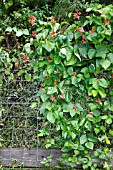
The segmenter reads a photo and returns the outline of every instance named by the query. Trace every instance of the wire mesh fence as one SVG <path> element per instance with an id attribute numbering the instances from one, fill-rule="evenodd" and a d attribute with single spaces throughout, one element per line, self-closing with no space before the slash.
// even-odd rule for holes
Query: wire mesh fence
<path id="1" fill-rule="evenodd" d="M 40 88 L 40 82 L 37 81 L 37 79 L 32 79 L 28 82 L 25 78 L 25 75 L 18 76 L 19 69 L 10 70 L 10 74 L 6 71 L 8 70 L 1 69 L 0 72 L 0 79 L 1 77 L 0 86 L 0 149 L 0 163 L 1 165 L 10 167 L 14 164 L 15 166 L 19 166 L 22 164 L 23 167 L 40 167 L 42 166 L 41 162 L 46 158 L 51 155 L 53 156 L 51 165 L 57 165 L 57 163 L 56 158 L 57 158 L 61 156 L 61 151 L 59 150 L 53 149 L 55 148 L 46 150 L 45 148 L 46 141 L 46 137 L 40 137 L 39 139 L 38 135 L 39 131 L 44 127 L 52 133 L 52 129 L 53 129 L 48 121 L 44 120 L 42 116 L 40 115 L 38 106 L 36 107 L 32 107 L 32 103 L 37 100 L 37 93 Z M 56 140 L 56 147 L 57 149 L 57 144 L 60 142 Z M 34 77 L 33 72 L 29 72 L 29 74 L 33 75 Z"/>
<path id="2" fill-rule="evenodd" d="M 37 116 L 38 118 L 38 110 L 36 109 L 32 109 L 30 106 L 32 101 L 35 100 L 35 96 L 36 90 L 34 86 L 31 90 L 30 86 L 32 86 L 31 82 L 28 82 L 20 77 L 20 80 L 16 80 L 16 72 L 15 75 L 15 79 L 11 80 L 10 80 L 4 76 L 2 80 L 4 82 L 3 83 L 0 90 L 1 96 L 0 106 L 2 111 L 1 127 L 2 141 L 2 147 L 28 147 L 36 147 L 37 145 L 37 135 L 38 121 Z"/>
<path id="3" fill-rule="evenodd" d="M 25 148 L 32 149 L 30 148 L 35 148 L 35 152 L 36 152 L 33 158 L 28 160 L 27 161 L 27 162 L 31 162 L 34 158 L 35 164 L 37 159 L 37 161 L 40 159 L 38 155 L 38 140 L 39 142 L 38 135 L 38 108 L 31 108 L 31 103 L 36 100 L 37 82 L 29 82 L 25 80 L 23 76 L 18 77 L 17 72 L 12 72 L 13 74 L 13 79 L 10 79 L 8 75 L 7 77 L 3 70 L 2 69 L 1 73 L 2 77 L 2 84 L 0 87 L 0 108 L 1 112 L 0 129 L 0 144 L 2 148 L 2 149 L 6 149 L 6 158 L 5 156 L 4 161 L 7 162 L 6 164 L 11 160 L 16 157 L 21 158 L 22 162 L 26 156 L 26 152 Z M 12 149 L 14 148 L 20 148 L 20 150 L 16 149 L 16 156 Z M 1 158 L 3 161 L 3 156 L 5 152 L 1 152 Z M 6 148 L 11 148 L 7 150 Z"/>

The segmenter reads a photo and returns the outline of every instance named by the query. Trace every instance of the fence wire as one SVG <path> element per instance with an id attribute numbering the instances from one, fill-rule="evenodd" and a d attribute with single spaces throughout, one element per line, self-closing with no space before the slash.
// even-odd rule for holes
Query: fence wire
<path id="1" fill-rule="evenodd" d="M 36 95 L 38 88 L 37 82 L 35 81 L 31 81 L 29 82 L 24 79 L 24 76 L 20 76 L 20 78 L 17 74 L 17 72 L 13 73 L 13 79 L 10 79 L 8 75 L 7 77 L 3 70 L 0 72 L 1 76 L 1 80 L 2 84 L 0 86 L 0 119 L 0 147 L 3 148 L 18 148 L 23 149 L 20 156 L 22 158 L 26 157 L 25 156 L 24 149 L 27 148 L 32 149 L 30 148 L 34 148 L 37 153 L 35 158 L 38 162 L 39 161 L 43 158 L 39 158 L 38 151 L 39 142 L 38 133 L 39 126 L 38 121 L 38 108 L 32 108 L 30 104 L 36 100 Z M 14 158 L 13 156 L 14 156 L 11 150 L 8 150 L 5 160 L 6 161 L 10 160 Z"/>

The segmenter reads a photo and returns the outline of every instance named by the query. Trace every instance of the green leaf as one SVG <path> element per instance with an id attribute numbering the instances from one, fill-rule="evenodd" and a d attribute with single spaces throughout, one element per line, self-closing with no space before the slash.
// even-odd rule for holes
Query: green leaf
<path id="1" fill-rule="evenodd" d="M 41 67 L 42 67 L 46 64 L 48 63 L 45 61 L 41 61 L 38 63 L 40 68 Z"/>
<path id="2" fill-rule="evenodd" d="M 23 35 L 23 31 L 19 29 L 16 33 L 16 36 L 19 37 L 22 35 Z"/>
<path id="3" fill-rule="evenodd" d="M 43 46 L 39 45 L 36 50 L 36 51 L 38 55 L 42 55 L 42 47 Z"/>
<path id="4" fill-rule="evenodd" d="M 106 87 L 105 88 L 108 86 L 108 82 L 103 78 L 101 78 L 98 82 L 100 83 L 98 84 L 102 87 Z"/>
<path id="5" fill-rule="evenodd" d="M 53 94 L 57 92 L 57 88 L 55 87 L 48 87 L 48 91 L 47 94 Z"/>
<path id="6" fill-rule="evenodd" d="M 104 108 L 103 106 L 104 110 L 106 110 L 110 109 L 110 102 L 108 101 L 104 101 Z"/>
<path id="7" fill-rule="evenodd" d="M 81 58 L 79 54 L 78 53 L 74 53 L 77 58 L 81 61 Z"/>
<path id="8" fill-rule="evenodd" d="M 5 31 L 10 32 L 12 31 L 12 28 L 11 27 L 7 27 Z"/>
<path id="9" fill-rule="evenodd" d="M 86 144 L 85 142 L 85 146 L 89 149 L 93 150 L 94 145 L 95 144 L 91 142 L 87 142 Z"/>
<path id="10" fill-rule="evenodd" d="M 76 105 L 78 111 L 83 111 L 83 107 L 78 103 L 74 104 Z"/>
<path id="11" fill-rule="evenodd" d="M 73 37 L 73 33 L 71 32 L 69 32 L 67 36 L 68 40 L 68 41 L 72 41 Z"/>
<path id="12" fill-rule="evenodd" d="M 68 46 L 67 48 L 66 46 L 66 59 L 68 62 L 71 58 L 73 50 L 73 47 L 72 46 Z"/>
<path id="13" fill-rule="evenodd" d="M 97 142 L 97 139 L 93 134 L 89 133 L 88 132 L 87 137 L 90 142 Z"/>
<path id="14" fill-rule="evenodd" d="M 113 130 L 109 130 L 109 133 L 112 137 L 113 135 Z"/>
<path id="15" fill-rule="evenodd" d="M 24 72 L 24 70 L 20 70 L 18 73 L 18 76 L 21 76 Z"/>
<path id="16" fill-rule="evenodd" d="M 87 140 L 87 136 L 86 135 L 82 135 L 80 138 L 80 143 L 81 145 L 85 143 Z"/>
<path id="17" fill-rule="evenodd" d="M 90 64 L 89 67 L 90 74 L 91 73 L 95 73 L 95 65 L 94 64 Z"/>
<path id="18" fill-rule="evenodd" d="M 31 51 L 29 55 L 29 58 L 33 59 L 36 55 L 37 57 L 37 52 L 35 51 Z M 39 62 L 35 62 L 35 64 L 37 63 Z M 38 70 L 38 69 L 37 68 L 37 70 Z"/>
<path id="19" fill-rule="evenodd" d="M 67 104 L 69 105 L 66 105 L 65 111 L 66 109 L 70 114 L 72 118 L 76 113 L 76 112 L 73 108 L 74 105 L 71 103 Z"/>
<path id="20" fill-rule="evenodd" d="M 68 76 L 68 74 L 65 70 L 63 73 L 63 78 L 67 78 Z"/>
<path id="21" fill-rule="evenodd" d="M 92 127 L 90 120 L 88 120 L 87 122 L 86 120 L 85 127 L 88 131 L 91 131 Z M 88 116 L 89 116 L 89 115 L 88 114 Z"/>
<path id="22" fill-rule="evenodd" d="M 70 17 L 71 19 L 72 13 L 71 11 L 68 15 L 69 19 Z"/>
<path id="23" fill-rule="evenodd" d="M 25 75 L 25 79 L 28 81 L 31 81 L 31 74 L 26 73 Z"/>
<path id="24" fill-rule="evenodd" d="M 90 12 L 92 9 L 93 8 L 88 8 L 87 7 L 86 12 Z"/>
<path id="25" fill-rule="evenodd" d="M 81 71 L 82 73 L 86 73 L 89 72 L 89 69 L 86 67 L 82 68 Z"/>
<path id="26" fill-rule="evenodd" d="M 113 90 L 110 90 L 110 95 L 113 96 Z"/>
<path id="27" fill-rule="evenodd" d="M 99 156 L 99 159 L 101 159 L 105 160 L 106 158 L 106 154 L 101 153 Z M 108 140 L 107 139 L 107 141 L 108 141 Z M 107 142 L 106 141 L 106 143 L 107 143 Z"/>
<path id="28" fill-rule="evenodd" d="M 99 58 L 97 59 L 96 60 L 96 64 L 97 74 L 100 70 L 100 67 L 101 59 Z M 98 70 L 99 70 L 99 71 L 98 72 Z"/>
<path id="29" fill-rule="evenodd" d="M 71 117 L 75 116 L 76 112 L 72 109 L 71 108 L 70 113 Z"/>
<path id="30" fill-rule="evenodd" d="M 104 34 L 109 35 L 107 36 L 111 36 L 112 32 L 111 28 L 109 26 L 109 29 L 107 28 L 104 29 Z"/>
<path id="31" fill-rule="evenodd" d="M 40 34 L 37 34 L 36 38 L 37 42 L 42 38 L 43 34 L 42 33 L 38 33 Z M 38 46 L 36 45 L 35 45 L 36 47 Z"/>
<path id="32" fill-rule="evenodd" d="M 81 145 L 79 145 L 78 148 L 78 150 L 84 151 L 86 149 Z"/>
<path id="33" fill-rule="evenodd" d="M 70 149 L 66 147 L 62 147 L 61 151 L 64 152 L 69 152 L 70 150 Z"/>
<path id="34" fill-rule="evenodd" d="M 47 72 L 50 74 L 53 73 L 54 69 L 54 66 L 53 65 L 49 65 L 47 68 Z"/>
<path id="35" fill-rule="evenodd" d="M 96 32 L 92 34 L 89 34 L 87 37 L 88 40 L 93 41 L 93 38 L 96 38 L 97 37 L 97 33 Z M 95 41 L 96 40 L 94 40 L 94 41 Z"/>
<path id="36" fill-rule="evenodd" d="M 97 106 L 96 103 L 88 103 L 90 110 L 93 110 L 91 111 L 96 110 Z"/>
<path id="37" fill-rule="evenodd" d="M 54 62 L 56 64 L 60 64 L 62 58 L 58 55 L 56 57 L 55 55 Z"/>
<path id="38" fill-rule="evenodd" d="M 108 59 L 104 60 L 106 59 L 102 59 L 100 63 L 102 67 L 106 70 L 111 64 L 109 60 Z"/>
<path id="39" fill-rule="evenodd" d="M 72 56 L 70 60 L 66 62 L 66 65 L 73 65 L 77 62 L 77 58 L 74 56 Z"/>
<path id="40" fill-rule="evenodd" d="M 94 115 L 95 116 L 97 117 L 100 116 L 100 111 L 96 110 L 93 111 Z"/>
<path id="41" fill-rule="evenodd" d="M 64 81 L 61 81 L 59 84 L 59 89 L 63 89 L 62 88 L 64 84 Z"/>
<path id="42" fill-rule="evenodd" d="M 96 90 L 92 90 L 92 94 L 95 98 L 98 94 L 98 91 Z"/>
<path id="43" fill-rule="evenodd" d="M 100 46 L 100 47 L 97 48 L 97 50 L 96 57 L 100 57 L 104 59 L 105 59 L 106 55 L 106 53 L 109 51 L 105 48 Z"/>
<path id="44" fill-rule="evenodd" d="M 85 78 L 90 78 L 90 74 L 87 72 L 84 74 Z"/>
<path id="45" fill-rule="evenodd" d="M 66 92 L 65 97 L 66 102 L 70 102 L 72 100 L 72 96 L 71 92 Z"/>
<path id="46" fill-rule="evenodd" d="M 58 29 L 59 29 L 60 25 L 59 23 L 55 23 L 53 29 L 55 33 Z"/>
<path id="47" fill-rule="evenodd" d="M 111 105 L 109 109 L 111 111 L 113 111 L 113 105 Z"/>
<path id="48" fill-rule="evenodd" d="M 89 49 L 88 54 L 88 56 L 91 60 L 94 56 L 95 58 L 96 50 L 94 49 Z"/>
<path id="49" fill-rule="evenodd" d="M 85 122 L 86 119 L 84 118 L 80 121 L 79 126 L 82 126 Z"/>
<path id="50" fill-rule="evenodd" d="M 30 43 L 26 43 L 24 46 L 25 49 L 27 53 L 30 53 L 31 49 L 30 48 Z"/>
<path id="51" fill-rule="evenodd" d="M 97 118 L 96 116 L 93 120 L 94 125 L 95 124 L 101 121 L 101 117 L 99 115 Z"/>
<path id="52" fill-rule="evenodd" d="M 79 81 L 84 80 L 84 76 L 81 74 L 77 74 L 76 78 L 77 76 L 77 82 L 81 82 Z"/>
<path id="53" fill-rule="evenodd" d="M 46 40 L 46 44 L 43 45 L 44 48 L 49 52 L 50 52 L 54 49 L 55 45 L 54 43 L 47 41 Z"/>
<path id="54" fill-rule="evenodd" d="M 92 78 L 89 80 L 89 84 L 94 84 L 96 82 L 97 84 L 97 79 L 96 78 Z M 97 85 L 96 84 L 96 86 L 97 86 Z"/>
<path id="55" fill-rule="evenodd" d="M 87 58 L 87 48 L 86 47 L 82 47 L 78 49 L 80 50 L 79 51 L 82 57 Z"/>
<path id="56" fill-rule="evenodd" d="M 30 107 L 33 108 L 35 108 L 37 104 L 36 102 L 32 102 Z"/>
<path id="57" fill-rule="evenodd" d="M 109 53 L 107 56 L 110 62 L 113 63 L 113 53 Z"/>
<path id="58" fill-rule="evenodd" d="M 10 71 L 6 70 L 5 73 L 7 75 L 11 74 L 10 73 Z"/>
<path id="59" fill-rule="evenodd" d="M 52 123 L 56 122 L 55 121 L 55 117 L 53 113 L 52 112 L 48 112 L 47 115 L 47 119 Z"/>
<path id="60" fill-rule="evenodd" d="M 109 117 L 106 121 L 107 124 L 112 124 L 112 119 L 110 118 Z"/>
<path id="61" fill-rule="evenodd" d="M 102 118 L 100 119 L 102 119 L 106 120 L 108 117 L 108 115 L 104 115 L 100 117 Z"/>
<path id="62" fill-rule="evenodd" d="M 0 119 L 2 116 L 2 110 L 0 110 Z"/>
<path id="63" fill-rule="evenodd" d="M 98 128 L 94 128 L 95 133 L 98 134 L 101 130 Z"/>
<path id="64" fill-rule="evenodd" d="M 43 36 L 44 38 L 47 37 L 49 29 L 48 31 L 48 29 L 44 29 L 43 32 L 42 36 L 41 37 Z M 55 31 L 54 30 L 54 32 L 55 32 Z M 39 32 L 39 34 L 40 34 L 40 33 Z"/>
<path id="65" fill-rule="evenodd" d="M 76 137 L 76 134 L 72 132 L 71 135 L 73 141 Z"/>
<path id="66" fill-rule="evenodd" d="M 74 47 L 74 53 L 78 53 L 78 45 L 75 44 Z"/>
<path id="67" fill-rule="evenodd" d="M 46 94 L 42 94 L 41 97 L 42 101 L 44 102 L 50 97 Z"/>
<path id="68" fill-rule="evenodd" d="M 15 27 L 13 27 L 13 29 L 16 33 L 17 32 L 17 28 Z"/>
<path id="69" fill-rule="evenodd" d="M 46 102 L 42 103 L 42 104 L 40 108 L 40 114 L 44 114 L 47 106 L 50 105 L 50 102 Z"/>
<path id="70" fill-rule="evenodd" d="M 24 29 L 23 32 L 24 35 L 29 35 L 29 30 L 28 29 Z"/>
<path id="71" fill-rule="evenodd" d="M 92 34 L 89 34 L 87 37 L 88 40 L 92 41 L 92 37 L 93 39 Z"/>
<path id="72" fill-rule="evenodd" d="M 93 87 L 97 90 L 99 88 L 99 84 L 97 79 L 95 79 L 95 81 L 93 83 Z"/>
<path id="73" fill-rule="evenodd" d="M 59 50 L 61 51 L 60 52 L 65 55 L 66 55 L 66 50 L 67 49 L 63 48 Z"/>
<path id="74" fill-rule="evenodd" d="M 88 167 L 87 163 L 89 163 L 89 160 L 86 158 L 81 158 L 80 160 L 83 164 L 83 169 L 89 168 Z"/>
<path id="75" fill-rule="evenodd" d="M 83 27 L 87 25 L 89 22 L 89 20 L 85 20 L 85 23 L 84 21 Z"/>
<path id="76" fill-rule="evenodd" d="M 99 26 L 97 27 L 97 31 L 100 35 L 103 29 L 101 26 Z"/>
<path id="77" fill-rule="evenodd" d="M 77 78 L 74 76 L 71 77 L 72 83 L 73 85 L 77 85 Z"/>
<path id="78" fill-rule="evenodd" d="M 81 35 L 77 30 L 74 34 L 75 39 L 79 38 L 80 36 L 81 38 Z"/>
<path id="79" fill-rule="evenodd" d="M 68 74 L 71 75 L 73 74 L 73 67 L 69 67 L 67 70 Z"/>
<path id="80" fill-rule="evenodd" d="M 48 105 L 46 107 L 47 110 L 51 111 L 52 110 L 52 106 Z"/>
<path id="81" fill-rule="evenodd" d="M 13 80 L 14 78 L 14 74 L 12 73 L 10 73 L 9 80 Z"/>
<path id="82" fill-rule="evenodd" d="M 98 91 L 101 97 L 103 98 L 107 97 L 106 96 L 105 90 L 101 87 L 99 87 Z"/>

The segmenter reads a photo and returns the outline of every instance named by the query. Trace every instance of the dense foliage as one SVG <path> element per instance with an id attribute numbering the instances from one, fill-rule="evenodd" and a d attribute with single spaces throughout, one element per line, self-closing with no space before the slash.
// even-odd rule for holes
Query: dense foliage
<path id="1" fill-rule="evenodd" d="M 5 67 L 5 74 L 10 76 L 8 77 L 13 80 L 13 74 L 9 71 L 15 68 L 18 70 L 18 76 L 23 75 L 28 82 L 34 79 L 40 82 L 40 89 L 37 93 L 37 99 L 31 105 L 32 108 L 40 108 L 40 116 L 45 122 L 45 127 L 39 131 L 39 138 L 46 138 L 45 148 L 60 148 L 64 153 L 61 162 L 65 162 L 72 166 L 76 163 L 86 169 L 90 168 L 92 170 L 96 169 L 97 165 L 91 161 L 95 158 L 100 159 L 104 168 L 110 169 L 109 161 L 111 157 L 109 153 L 112 149 L 113 141 L 113 114 L 112 116 L 113 110 L 113 5 L 104 6 L 97 4 L 89 4 L 81 7 L 81 11 L 77 9 L 68 13 L 65 20 L 57 22 L 53 16 L 49 12 L 47 5 L 44 10 L 32 11 L 28 8 L 23 8 L 19 11 L 15 11 L 12 15 L 13 21 L 10 17 L 5 20 L 1 30 L 2 34 L 1 39 L 4 45 L 0 48 L 1 56 L 1 68 Z M 32 70 L 35 74 L 35 77 L 28 72 Z M 73 151 L 73 155 L 68 154 L 69 151 Z M 46 15 L 46 11 L 48 11 L 48 16 Z"/>

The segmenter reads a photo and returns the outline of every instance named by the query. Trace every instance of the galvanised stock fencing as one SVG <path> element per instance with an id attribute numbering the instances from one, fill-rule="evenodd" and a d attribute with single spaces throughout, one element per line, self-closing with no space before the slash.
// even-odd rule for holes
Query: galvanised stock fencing
<path id="1" fill-rule="evenodd" d="M 4 166 L 12 166 L 14 163 L 16 167 L 22 164 L 24 164 L 21 166 L 30 167 L 40 167 L 42 166 L 41 161 L 48 156 L 55 152 L 54 161 L 56 157 L 59 157 L 60 151 L 58 150 L 52 150 L 40 149 L 43 147 L 44 149 L 44 140 L 46 139 L 39 140 L 38 135 L 38 130 L 43 126 L 44 122 L 41 118 L 41 122 L 40 120 L 39 111 L 38 107 L 32 107 L 32 102 L 36 101 L 37 93 L 40 87 L 38 82 L 34 80 L 30 81 L 27 81 L 23 75 L 22 76 L 18 76 L 18 70 L 12 70 L 9 74 L 6 70 L 1 70 L 0 75 L 1 73 L 0 95 L 0 118 L 1 116 L 0 125 L 0 152 L 1 165 Z M 33 75 L 32 71 L 30 74 Z"/>

